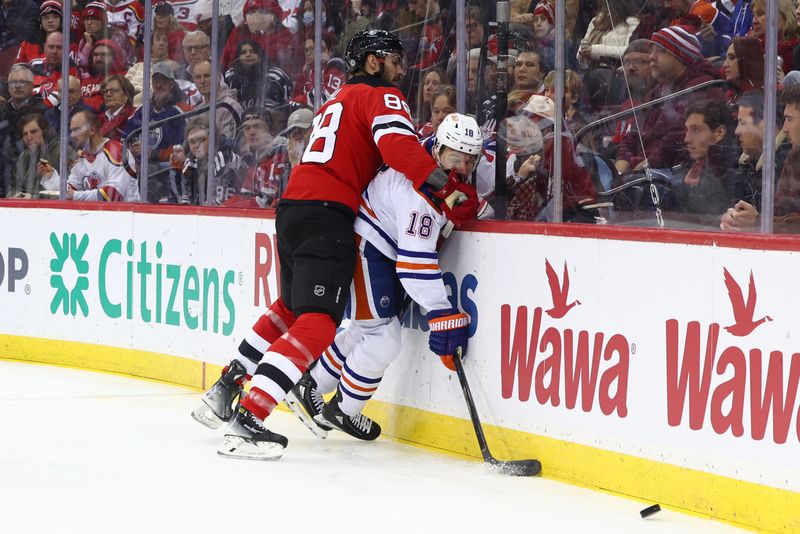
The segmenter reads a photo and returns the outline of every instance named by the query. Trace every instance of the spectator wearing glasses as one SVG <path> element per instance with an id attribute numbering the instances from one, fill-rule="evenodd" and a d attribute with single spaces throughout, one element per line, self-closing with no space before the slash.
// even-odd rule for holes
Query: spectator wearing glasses
<path id="1" fill-rule="evenodd" d="M 24 115 L 21 120 L 22 130 L 22 138 L 25 148 L 17 160 L 12 178 L 10 198 L 38 198 L 40 192 L 44 190 L 57 191 L 60 186 L 58 180 L 51 180 L 43 179 L 42 172 L 48 165 L 55 168 L 59 168 L 60 156 L 60 136 L 55 135 L 40 113 Z M 75 161 L 75 152 L 70 146 L 67 153 L 69 165 Z"/>
<path id="2" fill-rule="evenodd" d="M 47 108 L 40 98 L 33 93 L 33 84 L 34 76 L 30 68 L 22 63 L 11 67 L 9 72 L 7 85 L 10 96 L 8 100 L 1 100 L 0 110 L 5 120 L 0 125 L 0 173 L 0 197 L 7 196 L 11 173 L 12 162 L 16 161 L 22 151 L 21 132 L 21 120 L 23 116 L 35 113 L 43 114 Z"/>
<path id="3" fill-rule="evenodd" d="M 135 92 L 133 86 L 126 77 L 118 75 L 112 75 L 101 84 L 101 93 L 104 101 L 103 110 L 100 114 L 100 134 L 104 137 L 117 141 L 121 140 L 128 120 L 134 114 L 135 109 L 132 103 Z"/>
<path id="4" fill-rule="evenodd" d="M 620 104 L 620 110 L 630 109 L 642 103 L 657 84 L 653 77 L 649 57 L 653 47 L 652 41 L 645 39 L 638 39 L 631 42 L 626 49 L 622 58 L 622 71 L 617 71 L 612 81 L 609 97 L 610 104 Z M 622 119 L 611 127 L 609 134 L 603 140 L 604 152 L 610 159 L 616 159 L 616 153 L 622 140 L 635 126 L 634 116 L 629 116 Z"/>
<path id="5" fill-rule="evenodd" d="M 182 45 L 184 57 L 187 64 L 185 74 L 181 77 L 185 79 L 191 79 L 192 67 L 199 62 L 205 60 L 210 60 L 210 39 L 208 35 L 201 30 L 187 32 L 182 41 Z"/>
<path id="6" fill-rule="evenodd" d="M 475 5 L 468 5 L 465 22 L 465 26 L 467 37 L 467 44 L 466 48 L 468 51 L 472 49 L 479 49 L 486 44 L 484 33 L 484 24 L 480 8 Z M 448 60 L 446 70 L 448 79 L 454 79 L 456 72 L 456 51 L 454 47 Z"/>
<path id="7" fill-rule="evenodd" d="M 228 144 L 217 142 L 218 152 L 213 158 L 209 158 L 209 123 L 207 117 L 197 117 L 189 120 L 186 130 L 186 140 L 189 150 L 189 154 L 183 165 L 179 181 L 181 193 L 178 202 L 182 204 L 202 205 L 207 204 L 221 205 L 239 193 L 242 187 L 241 160 Z M 213 180 L 211 188 L 211 198 L 207 199 L 208 191 L 207 183 L 208 175 L 208 163 L 213 160 L 214 168 Z"/>
<path id="8" fill-rule="evenodd" d="M 93 48 L 90 73 L 81 80 L 84 101 L 98 112 L 103 104 L 103 96 L 100 90 L 102 84 L 107 77 L 114 75 L 126 75 L 126 70 L 124 64 L 123 52 L 114 40 L 104 39 L 96 43 Z"/>
<path id="9" fill-rule="evenodd" d="M 723 90 L 716 88 L 695 91 L 688 95 L 647 110 L 645 118 L 639 120 L 641 131 L 632 130 L 622 139 L 615 164 L 618 172 L 624 174 L 632 170 L 640 170 L 647 166 L 654 168 L 667 168 L 688 162 L 689 158 L 683 142 L 685 131 L 685 113 L 688 106 L 697 101 L 707 99 L 724 99 Z M 647 100 L 658 98 L 701 83 L 720 78 L 719 70 L 702 57 L 698 39 L 680 26 L 671 26 L 657 31 L 652 35 L 653 47 L 649 57 L 653 76 L 659 83 L 648 95 Z"/>

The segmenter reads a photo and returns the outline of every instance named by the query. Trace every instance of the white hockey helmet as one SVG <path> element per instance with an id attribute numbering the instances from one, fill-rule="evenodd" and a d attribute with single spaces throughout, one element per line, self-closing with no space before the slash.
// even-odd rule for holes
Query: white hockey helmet
<path id="1" fill-rule="evenodd" d="M 457 113 L 451 113 L 443 119 L 436 132 L 436 144 L 433 150 L 438 154 L 442 147 L 448 147 L 454 150 L 475 156 L 480 156 L 483 144 L 483 138 L 481 130 L 476 121 L 473 117 Z"/>

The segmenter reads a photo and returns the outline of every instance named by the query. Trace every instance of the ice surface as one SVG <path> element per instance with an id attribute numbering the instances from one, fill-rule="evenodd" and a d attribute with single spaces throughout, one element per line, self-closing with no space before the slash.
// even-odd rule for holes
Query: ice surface
<path id="1" fill-rule="evenodd" d="M 521 479 L 490 473 L 481 463 L 406 445 L 384 438 L 367 444 L 332 431 L 326 441 L 316 439 L 289 412 L 277 412 L 268 421 L 270 428 L 287 436 L 290 442 L 284 457 L 275 463 L 228 460 L 215 454 L 223 432 L 205 429 L 188 415 L 199 400 L 199 393 L 165 384 L 100 373 L 0 360 L 0 407 L 4 428 L 0 442 L 0 531 L 4 534 L 41 533 L 180 533 L 301 532 L 338 533 L 657 532 L 711 533 L 737 531 L 730 526 L 665 510 L 644 521 L 637 514 L 646 504 L 540 478 Z"/>

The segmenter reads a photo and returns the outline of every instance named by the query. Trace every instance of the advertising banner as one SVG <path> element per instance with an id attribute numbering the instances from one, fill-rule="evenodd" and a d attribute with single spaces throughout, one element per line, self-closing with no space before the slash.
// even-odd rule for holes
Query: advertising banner
<path id="1" fill-rule="evenodd" d="M 799 252 L 528 234 L 458 232 L 444 245 L 442 264 L 452 303 L 472 317 L 466 366 L 483 419 L 489 424 L 792 491 L 800 492 L 800 327 L 794 305 L 800 293 L 800 256 Z M 229 361 L 244 333 L 277 295 L 277 265 L 273 219 L 212 215 L 8 208 L 0 211 L 5 231 L 0 241 L 0 323 L 4 334 L 80 342 L 180 356 L 217 364 Z M 389 370 L 376 399 L 463 419 L 467 417 L 458 382 L 427 349 L 427 312 L 414 305 L 404 317 L 403 352 Z"/>

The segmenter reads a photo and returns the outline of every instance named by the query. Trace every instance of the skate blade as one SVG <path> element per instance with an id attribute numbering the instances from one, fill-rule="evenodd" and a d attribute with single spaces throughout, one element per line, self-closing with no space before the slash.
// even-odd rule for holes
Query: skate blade
<path id="1" fill-rule="evenodd" d="M 284 449 L 280 444 L 271 442 L 253 442 L 243 437 L 234 435 L 225 435 L 222 445 L 217 450 L 218 455 L 234 459 L 269 461 L 277 460 L 282 457 Z"/>
<path id="2" fill-rule="evenodd" d="M 220 418 L 203 402 L 203 403 L 192 411 L 191 415 L 193 419 L 206 427 L 212 429 L 218 429 L 225 422 Z"/>
<path id="3" fill-rule="evenodd" d="M 284 403 L 298 418 L 308 430 L 317 437 L 321 439 L 326 439 L 329 428 L 324 428 L 314 419 L 310 418 L 304 410 L 294 394 L 290 391 L 284 399 Z"/>

